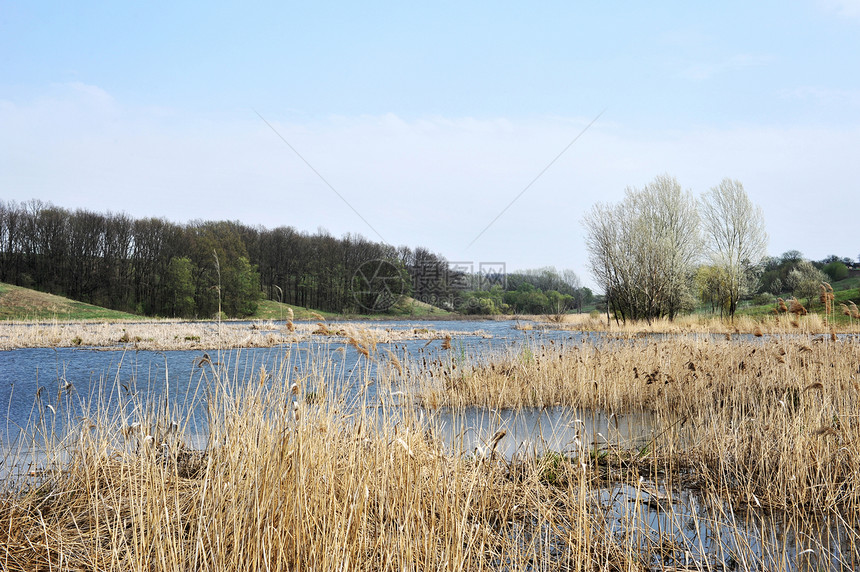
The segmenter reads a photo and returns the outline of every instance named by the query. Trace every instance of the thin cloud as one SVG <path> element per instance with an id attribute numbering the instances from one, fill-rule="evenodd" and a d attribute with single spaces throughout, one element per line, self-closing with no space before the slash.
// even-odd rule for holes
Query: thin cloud
<path id="1" fill-rule="evenodd" d="M 795 88 L 782 91 L 781 96 L 786 99 L 792 99 L 804 101 L 815 101 L 819 103 L 831 105 L 836 104 L 841 104 L 860 105 L 860 90 L 849 90 L 816 86 L 802 86 Z"/>
<path id="2" fill-rule="evenodd" d="M 738 54 L 718 62 L 704 63 L 695 64 L 683 70 L 681 75 L 686 78 L 698 81 L 708 80 L 725 73 L 748 68 L 764 66 L 773 61 L 773 57 L 769 55 Z"/>
<path id="3" fill-rule="evenodd" d="M 114 102 L 114 98 L 105 90 L 97 86 L 83 83 L 84 82 L 73 82 L 63 85 L 67 86 L 72 92 L 78 93 L 99 103 L 105 104 Z"/>
<path id="4" fill-rule="evenodd" d="M 820 0 L 819 4 L 827 11 L 838 15 L 845 18 L 860 20 L 860 0 Z"/>

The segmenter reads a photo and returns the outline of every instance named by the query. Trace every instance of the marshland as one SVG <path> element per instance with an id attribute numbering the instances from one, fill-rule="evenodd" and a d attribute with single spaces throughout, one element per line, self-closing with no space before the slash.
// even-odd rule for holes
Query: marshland
<path id="1" fill-rule="evenodd" d="M 0 11 L 0 510 L 0 572 L 368 571 L 797 572 L 860 570 L 860 247 L 849 214 L 860 210 L 858 143 L 860 120 L 860 70 L 860 0 L 768 3 L 454 2 L 273 2 L 195 7 L 188 3 L 92 2 L 4 2 Z"/>
<path id="2" fill-rule="evenodd" d="M 201 346 L 167 349 L 135 347 L 133 325 L 117 325 L 104 338 L 114 343 L 51 348 L 21 347 L 4 352 L 2 383 L 8 424 L 3 428 L 2 567 L 8 570 L 438 569 L 455 570 L 852 570 L 858 565 L 860 397 L 860 341 L 848 330 L 830 333 L 807 315 L 796 327 L 776 316 L 743 333 L 726 324 L 719 332 L 677 323 L 677 330 L 638 335 L 620 328 L 582 334 L 563 324 L 516 321 L 471 322 L 305 323 L 231 324 L 247 336 L 281 335 L 278 343 L 253 346 L 218 322 L 206 323 Z M 148 337 L 184 340 L 186 323 L 148 325 L 174 333 Z"/>

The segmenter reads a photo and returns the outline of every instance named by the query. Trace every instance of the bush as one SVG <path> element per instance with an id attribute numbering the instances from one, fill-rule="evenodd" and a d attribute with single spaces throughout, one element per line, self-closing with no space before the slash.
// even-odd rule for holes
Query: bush
<path id="1" fill-rule="evenodd" d="M 827 274 L 831 281 L 835 282 L 847 278 L 848 274 L 848 269 L 846 265 L 839 261 L 833 261 L 822 267 L 822 271 Z"/>
<path id="2" fill-rule="evenodd" d="M 774 304 L 776 301 L 776 296 L 768 292 L 761 292 L 752 298 L 753 304 L 758 306 L 765 305 Z"/>

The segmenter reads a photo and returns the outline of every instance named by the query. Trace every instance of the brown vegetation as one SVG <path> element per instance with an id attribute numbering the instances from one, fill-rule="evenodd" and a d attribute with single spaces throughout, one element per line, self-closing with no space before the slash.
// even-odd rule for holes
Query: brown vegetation
<path id="1" fill-rule="evenodd" d="M 233 323 L 167 321 L 137 322 L 66 322 L 55 321 L 48 323 L 0 323 L 0 350 L 35 347 L 60 347 L 89 346 L 110 349 L 125 349 L 129 347 L 146 350 L 192 350 L 203 349 L 272 347 L 307 340 L 312 336 L 323 336 L 349 339 L 371 337 L 375 343 L 419 339 L 447 339 L 459 335 L 484 335 L 482 331 L 458 332 L 420 328 L 388 328 L 384 327 L 358 328 L 347 324 L 336 328 L 323 322 L 315 324 L 305 322 L 280 324 L 275 322 Z"/>
<path id="2" fill-rule="evenodd" d="M 210 446 L 200 453 L 186 449 L 177 433 L 165 432 L 170 416 L 145 416 L 128 425 L 107 416 L 75 426 L 61 445 L 50 450 L 44 468 L 0 496 L 0 561 L 4 570 L 446 570 L 527 569 L 537 562 L 546 570 L 641 570 L 629 549 L 612 540 L 587 501 L 586 472 L 566 463 L 556 469 L 554 484 L 547 483 L 545 463 L 537 459 L 512 466 L 500 460 L 479 462 L 447 452 L 408 409 L 390 417 L 380 408 L 348 408 L 339 396 L 312 399 L 304 387 L 290 381 L 291 371 L 259 372 L 258 380 L 228 380 L 225 372 L 208 362 L 204 368 L 210 408 Z"/>
<path id="3" fill-rule="evenodd" d="M 860 511 L 860 427 L 860 384 L 857 379 L 860 345 L 856 337 L 834 342 L 830 335 L 812 337 L 785 336 L 747 342 L 706 337 L 643 338 L 564 346 L 551 343 L 498 357 L 484 365 L 451 368 L 445 361 L 424 374 L 419 396 L 427 406 L 508 408 L 564 406 L 620 414 L 643 411 L 652 414 L 668 428 L 654 441 L 654 454 L 668 457 L 676 469 L 690 470 L 703 483 L 726 489 L 731 495 L 776 507 L 840 507 Z"/>
<path id="4" fill-rule="evenodd" d="M 745 315 L 736 315 L 733 321 L 729 322 L 716 316 L 689 315 L 677 317 L 673 319 L 656 319 L 649 322 L 639 321 L 617 322 L 611 319 L 608 323 L 605 315 L 575 314 L 568 314 L 562 322 L 548 321 L 538 316 L 533 317 L 534 324 L 527 324 L 524 329 L 540 328 L 579 331 L 606 332 L 621 336 L 628 335 L 632 337 L 645 334 L 754 334 L 757 330 L 764 334 L 781 334 L 789 332 L 793 334 L 820 334 L 829 333 L 833 327 L 839 333 L 860 333 L 860 323 L 849 323 L 834 324 L 823 316 L 816 313 L 810 313 L 798 302 L 789 300 L 796 312 L 790 312 L 789 307 L 784 300 L 778 298 L 778 306 L 771 315 L 756 317 Z"/>
<path id="5" fill-rule="evenodd" d="M 389 349 L 378 353 L 386 331 L 353 329 L 345 341 L 379 369 L 355 368 L 357 394 L 330 394 L 325 390 L 339 385 L 327 354 L 314 356 L 310 373 L 260 370 L 247 379 L 230 378 L 227 367 L 201 361 L 199 395 L 206 394 L 210 423 L 209 446 L 201 452 L 188 449 L 181 438 L 187 421 L 177 413 L 133 403 L 134 419 L 111 417 L 105 409 L 56 438 L 39 422 L 29 430 L 54 444 L 33 476 L 9 482 L 0 499 L 0 565 L 7 570 L 331 570 L 650 570 L 685 565 L 690 569 L 821 569 L 850 569 L 860 556 L 860 382 L 857 378 L 860 344 L 857 338 L 798 334 L 749 336 L 614 334 L 582 345 L 547 343 L 468 362 L 457 352 L 443 352 L 430 361 L 408 362 Z M 643 414 L 655 421 L 645 446 L 632 447 L 609 435 L 599 445 L 578 432 L 569 450 L 503 458 L 496 448 L 508 436 L 503 426 L 488 432 L 481 449 L 465 456 L 441 443 L 431 421 L 442 406 L 461 411 L 469 405 L 488 409 L 565 407 L 614 415 Z M 695 540 L 677 544 L 679 529 L 699 519 L 739 540 L 756 513 L 775 517 L 754 534 L 755 545 L 740 542 L 730 553 L 694 559 Z M 837 563 L 813 535 L 836 521 L 842 526 Z M 665 529 L 649 530 L 649 510 L 667 517 Z M 685 510 L 680 499 L 692 490 L 699 508 Z M 451 343 L 444 336 L 411 328 L 408 333 Z M 787 548 L 788 533 L 796 534 L 797 548 Z M 402 405 L 417 396 L 424 408 Z M 369 387 L 374 388 L 380 401 L 369 401 Z"/>

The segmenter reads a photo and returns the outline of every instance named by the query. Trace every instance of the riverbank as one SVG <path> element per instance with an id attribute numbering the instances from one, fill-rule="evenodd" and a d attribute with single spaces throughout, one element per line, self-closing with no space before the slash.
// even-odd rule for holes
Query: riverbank
<path id="1" fill-rule="evenodd" d="M 565 314 L 554 316 L 528 316 L 529 321 L 535 322 L 535 327 L 576 331 L 609 332 L 618 335 L 628 335 L 632 337 L 653 334 L 687 334 L 732 335 L 802 334 L 811 335 L 850 334 L 860 333 L 860 319 L 848 319 L 836 320 L 814 313 L 803 315 L 786 314 L 757 316 L 739 315 L 732 320 L 711 314 L 693 314 L 679 316 L 671 320 L 666 318 L 654 319 L 650 321 L 639 320 L 619 321 L 608 319 L 605 314 L 600 315 L 593 314 Z"/>

